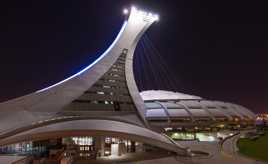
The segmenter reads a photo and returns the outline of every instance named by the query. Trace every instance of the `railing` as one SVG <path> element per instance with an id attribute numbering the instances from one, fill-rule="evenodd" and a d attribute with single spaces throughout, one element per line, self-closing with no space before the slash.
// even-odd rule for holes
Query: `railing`
<path id="1" fill-rule="evenodd" d="M 236 136 L 240 134 L 240 132 L 237 132 L 232 135 L 230 135 L 226 137 L 218 143 L 221 145 L 219 146 L 223 147 L 223 145 L 227 140 Z"/>
<path id="2" fill-rule="evenodd" d="M 183 146 L 174 141 L 173 139 L 164 133 L 161 133 L 161 135 L 162 135 L 168 139 L 171 143 L 178 147 L 178 149 L 179 149 L 184 153 L 186 153 L 183 155 L 190 156 L 192 155 L 191 149 L 190 151 L 190 148 L 186 147 Z"/>

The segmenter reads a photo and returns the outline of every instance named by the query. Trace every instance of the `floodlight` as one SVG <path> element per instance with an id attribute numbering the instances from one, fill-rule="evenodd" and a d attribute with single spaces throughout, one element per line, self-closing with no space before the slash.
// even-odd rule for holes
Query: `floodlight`
<path id="1" fill-rule="evenodd" d="M 128 9 L 124 8 L 126 9 L 123 9 L 123 14 L 125 14 L 125 15 L 129 13 Z"/>

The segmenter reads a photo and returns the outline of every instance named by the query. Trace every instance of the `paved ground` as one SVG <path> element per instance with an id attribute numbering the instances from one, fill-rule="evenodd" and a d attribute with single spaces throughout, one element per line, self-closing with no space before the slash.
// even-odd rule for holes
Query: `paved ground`
<path id="1" fill-rule="evenodd" d="M 11 164 L 11 163 L 19 160 L 25 157 L 21 156 L 0 156 L 0 164 Z"/>
<path id="2" fill-rule="evenodd" d="M 108 156 L 110 157 L 103 157 L 99 158 L 96 160 L 78 160 L 74 163 L 77 164 L 89 164 L 87 163 L 94 164 L 99 164 L 122 163 L 126 163 L 129 161 L 137 161 L 133 163 L 137 163 L 140 159 L 146 160 L 149 160 L 163 158 L 171 156 L 171 154 L 166 151 L 162 150 L 164 151 L 155 151 L 149 152 L 143 153 L 145 152 L 139 152 L 134 154 L 132 153 L 128 153 L 118 157 Z"/>
<path id="3" fill-rule="evenodd" d="M 238 139 L 240 135 L 235 136 L 229 139 L 224 142 L 223 146 L 222 146 L 217 142 L 200 142 L 194 141 L 180 142 L 181 145 L 187 146 L 194 150 L 204 151 L 209 153 L 211 154 L 207 157 L 195 157 L 191 159 L 183 157 L 168 157 L 159 159 L 136 162 L 130 163 L 133 164 L 265 164 L 264 162 L 258 161 L 242 156 L 237 153 L 236 142 Z"/>
<path id="4" fill-rule="evenodd" d="M 240 135 L 231 138 L 225 141 L 222 146 L 217 142 L 203 142 L 191 141 L 179 142 L 181 145 L 189 147 L 193 150 L 201 151 L 209 153 L 210 155 L 206 157 L 198 157 L 188 158 L 184 157 L 174 156 L 164 157 L 168 154 L 162 152 L 157 154 L 153 153 L 150 155 L 150 159 L 142 161 L 131 162 L 127 162 L 122 159 L 118 159 L 114 160 L 115 163 L 138 164 L 264 164 L 264 162 L 258 161 L 242 156 L 237 153 L 236 142 L 239 139 Z M 23 157 L 13 156 L 0 156 L 0 164 L 7 164 L 17 160 Z M 104 163 L 110 163 L 109 159 L 103 159 L 97 162 Z M 144 154 L 139 154 L 136 156 L 139 160 L 142 155 L 144 160 Z M 150 160 L 153 158 L 158 158 L 156 159 Z"/>

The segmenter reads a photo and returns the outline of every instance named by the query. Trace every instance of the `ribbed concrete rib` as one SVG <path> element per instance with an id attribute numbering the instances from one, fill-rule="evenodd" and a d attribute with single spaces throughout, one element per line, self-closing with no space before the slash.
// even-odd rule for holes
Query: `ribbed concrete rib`
<path id="1" fill-rule="evenodd" d="M 195 120 L 194 116 L 193 115 L 190 111 L 188 107 L 184 104 L 181 102 L 179 101 L 175 103 L 182 105 L 186 111 L 189 115 L 191 119 L 192 122 L 196 121 Z"/>
<path id="2" fill-rule="evenodd" d="M 167 111 L 167 107 L 163 104 L 160 102 L 156 101 L 155 103 L 159 104 L 163 109 L 166 115 L 167 115 L 169 125 L 171 122 L 171 120 L 169 112 Z"/>

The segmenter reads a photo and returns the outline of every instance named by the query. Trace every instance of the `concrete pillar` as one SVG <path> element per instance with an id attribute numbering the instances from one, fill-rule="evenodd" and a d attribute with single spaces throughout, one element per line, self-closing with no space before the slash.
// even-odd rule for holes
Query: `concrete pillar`
<path id="1" fill-rule="evenodd" d="M 94 138 L 95 140 L 95 148 L 98 154 L 98 155 L 103 156 L 104 156 L 105 141 L 105 137 L 102 136 L 98 136 Z"/>
<path id="2" fill-rule="evenodd" d="M 125 143 L 119 143 L 118 147 L 119 146 L 118 152 L 119 150 L 118 155 L 120 156 L 126 153 L 127 153 L 127 149 Z"/>

